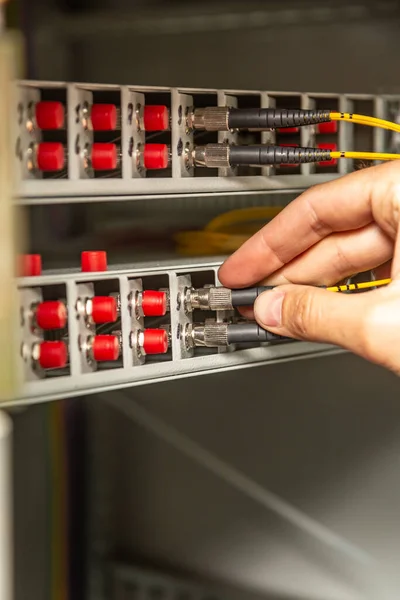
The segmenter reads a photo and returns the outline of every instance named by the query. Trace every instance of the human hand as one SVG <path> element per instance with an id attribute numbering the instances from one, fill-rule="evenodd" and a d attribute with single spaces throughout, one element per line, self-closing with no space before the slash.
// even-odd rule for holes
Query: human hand
<path id="1" fill-rule="evenodd" d="M 291 203 L 276 217 L 250 239 L 223 264 L 219 272 L 219 280 L 225 287 L 238 288 L 257 284 L 278 285 L 278 289 L 262 293 L 254 304 L 254 317 L 261 326 L 277 334 L 303 340 L 331 343 L 349 350 L 371 361 L 382 365 L 400 374 L 400 167 L 398 160 L 356 172 L 328 183 L 312 187 Z M 354 273 L 375 269 L 376 278 L 391 277 L 392 281 L 387 287 L 356 295 L 336 293 L 309 286 L 332 285 Z"/>

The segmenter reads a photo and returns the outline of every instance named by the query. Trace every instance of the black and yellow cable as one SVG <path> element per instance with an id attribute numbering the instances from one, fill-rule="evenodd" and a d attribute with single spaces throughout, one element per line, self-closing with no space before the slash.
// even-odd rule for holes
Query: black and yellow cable
<path id="1" fill-rule="evenodd" d="M 379 287 L 386 286 L 391 283 L 391 278 L 386 279 L 355 283 L 325 287 L 328 291 L 337 292 L 348 292 L 360 290 L 364 290 Z"/>
<path id="2" fill-rule="evenodd" d="M 276 146 L 264 144 L 263 145 L 245 146 L 232 145 L 229 149 L 227 156 L 231 167 L 247 165 L 258 166 L 310 163 L 316 163 L 329 161 L 332 159 L 358 159 L 376 161 L 383 161 L 400 159 L 400 154 L 391 153 L 371 152 L 345 151 L 334 151 L 326 149 L 299 147 Z M 210 147 L 210 152 L 213 152 L 213 147 Z"/>
<path id="3" fill-rule="evenodd" d="M 231 303 L 233 307 L 252 306 L 256 300 L 258 296 L 267 291 L 275 289 L 280 286 L 269 285 L 267 286 L 261 286 L 231 290 Z M 342 293 L 350 293 L 355 291 L 371 289 L 388 285 L 391 281 L 389 278 L 380 280 L 331 286 L 317 286 L 331 292 Z"/>
<path id="4" fill-rule="evenodd" d="M 216 110 L 222 111 L 226 111 L 226 119 L 220 119 L 214 123 L 220 125 L 224 128 L 226 122 L 226 128 L 239 130 L 256 129 L 262 130 L 275 129 L 281 129 L 313 125 L 317 125 L 321 123 L 333 121 L 341 121 L 368 126 L 381 128 L 391 130 L 396 132 L 400 132 L 400 124 L 387 120 L 362 114 L 316 109 L 276 109 L 270 108 L 248 109 L 241 109 L 235 108 L 222 107 L 218 108 L 201 109 L 203 114 L 207 115 L 209 110 L 209 119 L 203 119 L 206 129 L 209 122 L 212 129 L 214 125 L 212 118 Z"/>

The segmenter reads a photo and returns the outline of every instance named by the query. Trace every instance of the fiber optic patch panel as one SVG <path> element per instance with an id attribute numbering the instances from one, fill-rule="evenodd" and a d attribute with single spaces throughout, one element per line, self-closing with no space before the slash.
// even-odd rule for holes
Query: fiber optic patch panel
<path id="1" fill-rule="evenodd" d="M 284 93 L 255 91 L 188 89 L 21 81 L 14 84 L 11 105 L 13 117 L 12 159 L 18 180 L 17 203 L 46 205 L 161 198 L 275 191 L 297 191 L 346 173 L 356 166 L 352 160 L 321 160 L 312 163 L 233 166 L 224 161 L 226 142 L 234 147 L 260 144 L 315 148 L 323 155 L 331 149 L 396 152 L 400 151 L 399 133 L 345 122 L 316 122 L 301 127 L 231 128 L 228 121 L 235 108 L 253 111 L 259 109 L 296 110 L 354 112 L 399 121 L 400 97 L 386 96 Z M 19 388 L 7 401 L 28 402 L 70 396 L 227 369 L 340 351 L 329 346 L 266 337 L 256 345 L 228 343 L 225 324 L 238 324 L 233 310 L 203 310 L 190 291 L 218 284 L 218 263 L 203 260 L 108 267 L 105 253 L 83 252 L 81 271 L 42 272 L 40 256 L 25 255 L 16 285 L 19 310 L 16 364 Z M 209 156 L 204 148 L 213 148 Z"/>
<path id="2" fill-rule="evenodd" d="M 352 161 L 323 160 L 315 164 L 287 164 L 256 168 L 251 166 L 203 168 L 192 159 L 193 149 L 199 145 L 227 142 L 237 144 L 273 144 L 319 148 L 325 150 L 398 151 L 398 135 L 378 129 L 358 128 L 348 123 L 321 123 L 306 127 L 292 127 L 263 131 L 198 131 L 193 115 L 206 107 L 273 108 L 295 108 L 360 113 L 395 119 L 399 112 L 400 97 L 390 96 L 284 93 L 263 91 L 215 90 L 21 81 L 16 86 L 14 118 L 16 126 L 15 153 L 15 166 L 20 179 L 19 201 L 23 203 L 78 202 L 84 197 L 97 201 L 162 195 L 247 192 L 259 190 L 298 189 L 331 179 L 353 169 Z"/>
<path id="3" fill-rule="evenodd" d="M 165 380 L 171 378 L 258 364 L 270 361 L 294 358 L 336 351 L 331 346 L 291 341 L 274 340 L 257 346 L 249 344 L 237 346 L 217 343 L 207 346 L 207 341 L 195 336 L 206 328 L 223 326 L 232 316 L 229 310 L 201 311 L 201 303 L 194 300 L 189 301 L 190 291 L 218 284 L 217 275 L 219 265 L 214 263 L 179 263 L 161 266 L 124 267 L 107 269 L 106 256 L 101 252 L 84 252 L 82 256 L 82 272 L 59 272 L 55 274 L 41 274 L 40 259 L 34 256 L 25 256 L 23 264 L 27 276 L 18 280 L 19 322 L 19 359 L 20 401 L 43 400 Z"/>

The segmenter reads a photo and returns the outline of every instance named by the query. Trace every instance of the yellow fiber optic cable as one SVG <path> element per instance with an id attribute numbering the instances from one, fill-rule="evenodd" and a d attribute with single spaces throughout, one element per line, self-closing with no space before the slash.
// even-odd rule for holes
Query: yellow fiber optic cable
<path id="1" fill-rule="evenodd" d="M 374 160 L 383 161 L 387 161 L 400 159 L 400 154 L 387 153 L 373 152 L 345 151 L 331 151 L 329 156 L 333 159 L 338 159 L 342 158 L 351 159 Z"/>
<path id="2" fill-rule="evenodd" d="M 400 133 L 400 124 L 395 123 L 390 121 L 374 117 L 363 115 L 349 113 L 331 112 L 329 116 L 331 120 L 351 122 L 366 125 L 383 128 L 395 131 Z"/>
<path id="3" fill-rule="evenodd" d="M 389 279 L 384 279 L 375 281 L 371 281 L 342 285 L 330 286 L 325 288 L 326 290 L 334 292 L 344 292 L 379 287 L 388 285 L 391 281 L 390 277 Z"/>
<path id="4" fill-rule="evenodd" d="M 206 225 L 203 230 L 197 231 L 186 231 L 177 233 L 174 238 L 178 245 L 177 250 L 180 255 L 214 256 L 230 254 L 236 250 L 259 229 L 261 225 L 274 218 L 284 208 L 280 206 L 278 207 L 253 207 L 241 209 L 236 209 L 217 216 Z"/>

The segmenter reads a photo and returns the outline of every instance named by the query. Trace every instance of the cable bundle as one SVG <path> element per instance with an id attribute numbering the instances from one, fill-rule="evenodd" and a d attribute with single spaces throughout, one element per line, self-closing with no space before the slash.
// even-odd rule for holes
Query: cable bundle
<path id="1" fill-rule="evenodd" d="M 192 117 L 192 128 L 208 131 L 248 130 L 265 131 L 271 129 L 283 130 L 288 128 L 315 125 L 326 122 L 339 121 L 380 128 L 400 133 L 400 125 L 383 119 L 359 114 L 337 112 L 326 110 L 278 109 L 261 108 L 257 109 L 243 109 L 223 107 L 210 107 L 195 110 Z M 203 146 L 196 146 L 193 151 L 194 166 L 214 168 L 222 168 L 248 165 L 257 166 L 311 163 L 318 163 L 339 159 L 356 159 L 376 161 L 395 160 L 400 158 L 400 154 L 376 152 L 340 151 L 308 147 L 290 147 L 266 144 L 253 146 L 244 146 L 221 144 L 207 144 Z"/>
<path id="2" fill-rule="evenodd" d="M 208 223 L 204 229 L 200 231 L 186 231 L 175 234 L 174 239 L 177 243 L 177 251 L 180 255 L 199 256 L 211 256 L 226 255 L 235 251 L 263 225 L 274 218 L 284 207 L 254 207 L 229 211 L 218 216 Z"/>

